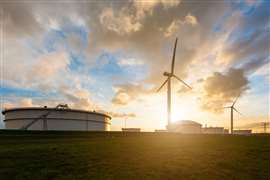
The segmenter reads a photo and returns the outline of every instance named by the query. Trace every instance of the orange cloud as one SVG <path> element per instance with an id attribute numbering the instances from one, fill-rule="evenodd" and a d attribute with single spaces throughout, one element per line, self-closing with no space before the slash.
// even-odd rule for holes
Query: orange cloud
<path id="1" fill-rule="evenodd" d="M 153 92 L 153 89 L 146 89 L 141 85 L 125 84 L 123 85 L 119 85 L 114 89 L 116 89 L 116 93 L 112 100 L 112 103 L 115 105 L 126 105 L 132 101 L 138 98 L 142 95 L 145 94 L 149 94 Z"/>

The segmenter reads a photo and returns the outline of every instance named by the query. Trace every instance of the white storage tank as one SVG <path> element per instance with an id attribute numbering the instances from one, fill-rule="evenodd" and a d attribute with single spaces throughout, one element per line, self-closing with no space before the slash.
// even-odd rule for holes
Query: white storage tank
<path id="1" fill-rule="evenodd" d="M 105 114 L 101 113 L 83 110 L 74 109 L 70 109 L 67 105 L 59 105 L 54 108 L 41 107 L 37 107 L 17 108 L 5 109 L 2 113 L 5 117 L 4 121 L 6 129 L 13 129 L 36 130 L 63 130 L 86 131 L 110 131 L 111 117 Z"/>

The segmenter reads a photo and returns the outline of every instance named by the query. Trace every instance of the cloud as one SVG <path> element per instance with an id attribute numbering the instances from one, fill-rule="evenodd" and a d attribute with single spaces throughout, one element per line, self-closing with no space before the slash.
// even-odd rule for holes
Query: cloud
<path id="1" fill-rule="evenodd" d="M 204 95 L 203 96 L 200 100 L 202 109 L 205 110 L 217 113 L 223 112 L 224 108 L 225 105 L 230 102 L 234 100 L 237 96 L 241 95 L 244 91 L 248 89 L 248 84 L 249 82 L 242 69 L 238 69 L 230 68 L 229 71 L 223 74 L 219 72 L 215 72 L 210 76 L 205 79 L 203 83 L 203 91 Z"/>
<path id="2" fill-rule="evenodd" d="M 68 87 L 61 86 L 54 90 L 58 93 L 58 97 L 54 98 L 48 97 L 43 98 L 35 97 L 26 97 L 28 98 L 20 97 L 14 97 L 10 99 L 5 99 L 5 101 L 3 104 L 3 108 L 25 107 L 44 107 L 42 106 L 54 107 L 60 103 L 64 104 L 68 104 L 70 108 L 89 110 L 94 110 L 100 108 L 95 103 L 91 101 L 91 96 L 89 92 L 85 89 L 79 87 L 75 87 L 71 89 Z"/>
<path id="3" fill-rule="evenodd" d="M 177 7 L 181 2 L 181 0 L 160 0 L 162 5 L 166 8 L 168 8 Z"/>
<path id="4" fill-rule="evenodd" d="M 108 112 L 108 114 L 114 118 L 135 118 L 136 116 L 136 114 L 134 113 L 120 113 L 112 112 Z"/>
<path id="5" fill-rule="evenodd" d="M 43 100 L 34 100 L 35 104 L 51 105 L 54 106 L 61 102 L 69 103 L 73 107 L 86 109 L 93 108 L 90 96 L 85 93 L 86 89 L 81 88 L 82 83 L 87 84 L 91 78 L 82 71 L 76 72 L 70 69 L 72 61 L 71 56 L 83 50 L 83 37 L 87 42 L 87 37 L 84 37 L 84 32 L 72 23 L 79 19 L 72 13 L 64 18 L 72 18 L 68 20 L 62 20 L 63 16 L 54 16 L 54 12 L 50 14 L 47 4 L 43 6 L 39 4 L 23 3 L 9 4 L 8 2 L 4 7 L 5 30 L 4 47 L 4 56 L 3 63 L 0 64 L 3 74 L 2 78 L 5 86 L 10 87 L 14 87 L 18 89 L 38 91 L 47 95 L 45 99 L 51 99 L 47 101 Z M 27 106 L 31 106 L 30 99 L 24 101 L 18 104 L 21 98 L 13 97 L 18 102 L 7 100 L 6 105 Z M 20 26 L 20 20 L 24 21 L 24 16 L 31 16 L 24 24 Z M 64 94 L 61 88 L 65 86 L 67 88 Z M 59 4 L 51 8 L 60 8 Z M 79 22 L 81 27 L 83 22 Z M 44 47 L 48 40 L 48 45 Z M 49 96 L 58 96 L 53 98 Z M 68 21 L 68 25 L 64 24 Z M 66 6 L 67 4 L 62 5 Z"/>
<path id="6" fill-rule="evenodd" d="M 3 106 L 3 109 L 8 109 L 16 107 L 15 106 L 13 103 L 9 102 L 4 102 L 2 106 Z"/>
<path id="7" fill-rule="evenodd" d="M 7 102 L 3 103 L 3 108 L 6 109 L 14 108 L 19 107 L 32 107 L 37 105 L 34 105 L 31 98 L 21 98 L 19 101 L 15 102 Z"/>
<path id="8" fill-rule="evenodd" d="M 131 112 L 127 113 L 122 113 L 109 111 L 109 112 L 108 112 L 100 109 L 96 111 L 102 113 L 107 114 L 113 118 L 121 118 L 119 119 L 128 118 L 134 118 L 138 116 L 136 114 Z"/>
<path id="9" fill-rule="evenodd" d="M 135 98 L 129 95 L 131 94 L 126 91 L 125 93 L 123 90 L 119 90 L 119 92 L 118 90 L 115 96 L 112 100 L 113 105 L 114 104 L 121 105 L 125 105 L 129 103 L 130 101 L 134 99 Z"/>
<path id="10" fill-rule="evenodd" d="M 133 58 L 121 58 L 118 62 L 119 65 L 122 66 L 135 66 L 142 65 L 145 63 L 143 61 Z"/>
<path id="11" fill-rule="evenodd" d="M 240 48 L 245 49 L 246 44 L 242 43 L 238 51 L 227 51 L 231 45 L 235 45 L 238 43 L 231 43 L 233 38 L 237 33 L 244 40 L 249 38 L 242 37 L 245 33 L 241 33 L 247 21 L 250 22 L 253 16 L 247 18 L 241 15 L 238 9 L 232 10 L 229 3 L 213 3 L 211 9 L 206 6 L 198 3 L 192 5 L 196 11 L 188 8 L 189 3 L 182 2 L 180 6 L 176 6 L 168 11 L 157 11 L 158 7 L 150 6 L 149 16 L 144 16 L 143 24 L 143 28 L 136 32 L 128 35 L 124 38 L 113 34 L 107 34 L 100 39 L 103 40 L 107 39 L 110 43 L 102 43 L 98 45 L 110 49 L 117 49 L 121 48 L 134 51 L 141 55 L 145 65 L 149 66 L 149 72 L 147 77 L 143 83 L 159 86 L 160 82 L 160 74 L 168 69 L 170 62 L 173 45 L 173 40 L 175 36 L 179 36 L 179 44 L 176 56 L 176 74 L 182 78 L 187 78 L 188 73 L 192 66 L 198 66 L 206 65 L 208 72 L 202 75 L 208 74 L 211 71 L 226 71 L 228 67 L 238 67 L 243 68 L 239 65 L 244 62 L 248 62 L 247 58 L 252 56 L 248 50 L 241 56 L 233 55 L 241 52 Z M 121 90 L 116 92 L 116 96 L 112 100 L 116 103 L 126 105 L 127 102 L 137 98 Z M 254 45 L 254 52 L 260 52 Z M 256 42 L 262 43 L 259 37 Z M 144 94 L 143 90 L 137 94 Z M 226 15 L 229 11 L 232 15 Z M 256 12 L 260 11 L 256 9 Z M 258 32 L 254 32 L 256 35 Z"/>
<path id="12" fill-rule="evenodd" d="M 167 28 L 164 33 L 165 38 L 166 37 L 170 37 L 176 34 L 179 30 L 180 27 L 181 29 L 181 26 L 188 25 L 194 26 L 198 25 L 198 22 L 196 17 L 190 14 L 189 14 L 185 16 L 184 20 L 176 20 L 172 21 L 170 25 Z"/>
<path id="13" fill-rule="evenodd" d="M 5 27 L 8 31 L 5 32 L 8 36 L 13 37 L 19 38 L 25 36 L 33 36 L 43 31 L 43 29 L 39 23 L 37 22 L 35 17 L 32 13 L 34 9 L 34 6 L 29 6 L 24 3 L 1 3 L 1 9 L 3 9 L 3 12 Z"/>
<path id="14" fill-rule="evenodd" d="M 15 51 L 14 54 L 8 54 L 9 61 L 4 61 L 2 69 L 6 72 L 4 75 L 4 81 L 7 85 L 16 87 L 20 87 L 37 89 L 47 91 L 58 86 L 59 83 L 64 81 L 63 76 L 67 77 L 69 76 L 68 71 L 68 66 L 70 62 L 68 56 L 65 52 L 55 52 L 51 53 L 43 54 L 38 57 L 33 58 L 32 56 L 28 57 L 23 54 L 20 57 L 20 52 L 18 52 L 18 56 L 15 55 Z M 27 57 L 29 59 L 23 59 Z"/>
<path id="15" fill-rule="evenodd" d="M 119 85 L 115 87 L 116 92 L 114 97 L 113 98 L 111 102 L 115 105 L 126 105 L 133 101 L 139 97 L 143 95 L 151 93 L 152 91 L 151 89 L 147 89 L 140 85 L 126 84 L 122 85 Z"/>
<path id="16" fill-rule="evenodd" d="M 243 64 L 242 67 L 246 72 L 252 73 L 256 71 L 265 65 L 266 65 L 266 67 L 268 62 L 269 64 L 270 56 L 264 56 L 260 57 L 255 58 L 257 59 L 252 59 L 249 61 Z"/>
<path id="17" fill-rule="evenodd" d="M 268 63 L 263 66 L 262 66 L 255 71 L 253 75 L 256 75 L 264 78 L 266 83 L 270 84 L 270 71 L 269 73 L 270 65 L 270 61 L 268 61 Z"/>
<path id="18" fill-rule="evenodd" d="M 120 59 L 117 63 L 122 68 L 140 65 L 147 66 L 149 71 L 139 85 L 122 84 L 116 87 L 115 95 L 112 100 L 113 104 L 126 105 L 144 95 L 149 95 L 149 90 L 142 85 L 155 86 L 160 86 L 162 72 L 167 71 L 170 65 L 174 39 L 179 36 L 179 44 L 176 56 L 175 73 L 182 78 L 190 78 L 189 73 L 192 66 L 200 67 L 206 65 L 205 69 L 200 68 L 205 80 L 205 71 L 212 71 L 225 72 L 228 67 L 239 67 L 246 72 L 252 72 L 266 63 L 269 46 L 269 32 L 267 28 L 269 17 L 268 8 L 258 3 L 249 16 L 241 14 L 241 10 L 231 7 L 231 3 L 225 1 L 213 2 L 201 2 L 191 3 L 187 1 L 173 1 L 159 0 L 155 1 L 129 1 L 121 3 L 106 2 L 102 3 L 55 3 L 51 4 L 37 3 L 8 3 L 4 5 L 7 34 L 5 59 L 3 68 L 4 74 L 3 79 L 13 86 L 22 87 L 60 94 L 61 98 L 79 107 L 80 104 L 87 108 L 95 106 L 92 100 L 93 93 L 85 94 L 79 91 L 88 91 L 84 85 L 87 74 L 76 72 L 68 68 L 71 62 L 69 49 L 75 50 L 83 55 L 83 66 L 84 72 L 88 72 L 90 68 L 94 68 L 97 62 L 95 58 L 104 52 L 121 52 L 136 54 L 136 58 Z M 80 42 L 80 38 L 74 37 L 70 34 L 63 33 L 63 22 L 67 22 L 65 27 L 69 30 L 74 23 L 89 30 L 89 38 L 85 38 L 87 42 L 86 49 Z M 56 52 L 47 52 L 41 42 L 51 30 L 56 31 L 68 41 L 57 39 Z M 219 93 L 208 89 L 214 89 L 210 84 L 214 81 L 207 79 L 204 83 L 208 84 L 203 101 L 206 107 L 212 108 L 211 102 L 219 101 Z M 228 73 L 219 73 L 211 75 L 215 78 L 228 77 Z M 29 45 L 29 38 L 37 42 Z M 72 44 L 68 49 L 63 47 L 68 43 Z M 62 85 L 66 87 L 66 92 L 61 90 Z M 198 72 L 192 71 L 192 77 Z M 213 93 L 213 97 L 209 95 L 208 91 Z M 246 32 L 247 28 L 254 31 Z M 205 101 L 205 98 L 214 100 Z M 224 98 L 226 101 L 233 98 Z M 226 103 L 222 101 L 219 106 Z M 221 87 L 218 91 L 224 91 Z M 82 33 L 81 28 L 78 33 Z M 130 77 L 129 81 L 134 80 Z"/>
<path id="19" fill-rule="evenodd" d="M 108 29 L 102 25 L 101 26 L 93 25 L 91 31 L 92 39 L 89 40 L 89 51 L 91 51 L 99 49 L 103 51 L 116 52 L 120 50 L 124 52 L 135 54 L 140 58 L 149 69 L 144 82 L 141 83 L 155 84 L 159 85 L 160 81 L 160 74 L 167 70 L 171 58 L 174 40 L 176 36 L 179 36 L 179 44 L 177 51 L 175 69 L 178 76 L 185 78 L 190 64 L 194 61 L 196 57 L 199 57 L 203 54 L 198 54 L 201 48 L 196 48 L 204 45 L 209 40 L 209 28 L 216 20 L 213 12 L 205 6 L 195 5 L 197 11 L 194 11 L 187 9 L 188 3 L 182 2 L 178 5 L 173 6 L 168 10 L 160 2 L 145 8 L 149 8 L 143 16 L 143 18 L 138 21 L 142 24 L 142 28 L 138 31 L 127 34 L 124 33 L 120 34 L 113 31 L 108 31 Z M 111 7 L 116 13 L 120 13 L 122 8 L 133 8 L 133 10 L 128 11 L 128 15 L 136 16 L 136 10 L 132 4 L 123 4 Z M 175 31 L 168 33 L 169 38 L 164 38 L 164 33 L 173 21 L 177 21 L 179 18 L 181 21 L 181 28 L 176 28 Z M 211 6 L 218 10 L 218 14 L 222 14 L 224 10 L 224 7 L 222 3 L 213 3 Z M 204 17 L 198 20 L 196 17 L 200 17 L 200 13 L 204 13 Z M 212 47 L 210 47 L 201 53 L 210 52 Z M 208 30 L 204 30 L 206 26 Z"/>
<path id="20" fill-rule="evenodd" d="M 191 89 L 186 87 L 187 86 L 182 85 L 178 91 L 177 92 L 182 95 L 185 95 L 193 93 L 192 92 L 192 90 Z"/>
<path id="21" fill-rule="evenodd" d="M 131 33 L 138 31 L 142 28 L 142 25 L 134 15 L 129 15 L 128 13 L 128 9 L 124 8 L 120 10 L 120 11 L 116 13 L 112 8 L 104 8 L 101 13 L 99 17 L 99 18 L 101 25 L 111 31 L 113 31 L 119 34 L 119 35 L 123 35 Z"/>
<path id="22" fill-rule="evenodd" d="M 89 91 L 80 87 L 80 84 L 77 84 L 77 87 L 72 87 L 65 85 L 59 87 L 59 93 L 63 95 L 66 102 L 70 107 L 78 109 L 90 110 L 94 110 L 96 107 L 96 106 L 91 100 L 91 95 Z"/>
<path id="23" fill-rule="evenodd" d="M 99 20 L 101 25 L 108 30 L 116 33 L 121 36 L 128 35 L 132 33 L 134 33 L 143 29 L 144 27 L 144 21 L 147 16 L 152 16 L 154 8 L 159 4 L 166 9 L 167 9 L 178 6 L 181 2 L 178 0 L 158 0 L 146 1 L 134 0 L 126 6 L 124 6 L 120 8 L 118 7 L 116 11 L 113 7 L 109 7 L 103 8 L 99 16 Z M 190 22 L 195 19 L 191 19 L 192 17 L 187 20 L 190 21 Z"/>
<path id="24" fill-rule="evenodd" d="M 185 17 L 184 23 L 189 24 L 193 26 L 198 25 L 198 21 L 196 17 L 190 14 L 189 14 L 186 16 Z"/>
<path id="25" fill-rule="evenodd" d="M 137 10 L 137 15 L 140 16 L 145 16 L 145 13 L 150 13 L 150 14 L 154 13 L 152 12 L 154 7 L 160 4 L 166 9 L 178 6 L 179 5 L 181 1 L 179 0 L 154 0 L 148 1 L 134 0 L 133 3 Z"/>
<path id="26" fill-rule="evenodd" d="M 58 53 L 59 52 L 55 53 L 52 53 L 46 54 L 37 59 L 35 63 L 29 68 L 31 68 L 27 73 L 27 79 L 30 81 L 34 81 L 32 80 L 36 79 L 39 81 L 45 80 L 47 79 L 54 78 L 56 74 L 61 72 L 61 71 L 66 69 L 70 62 L 69 61 L 68 55 L 66 53 L 62 52 Z"/>
<path id="27" fill-rule="evenodd" d="M 22 107 L 33 107 L 32 99 L 30 98 L 25 98 L 21 100 L 20 105 Z"/>
<path id="28" fill-rule="evenodd" d="M 178 30 L 181 23 L 180 22 L 182 21 L 177 20 L 179 21 L 172 21 L 172 22 L 169 26 L 164 33 L 165 38 L 166 37 L 169 37 L 173 35 Z"/>
<path id="29" fill-rule="evenodd" d="M 66 52 L 53 52 L 49 53 L 43 54 L 33 60 L 29 61 L 24 61 L 27 63 L 21 64 L 14 64 L 17 68 L 15 69 L 14 67 L 9 70 L 5 77 L 5 81 L 8 86 L 14 86 L 22 89 L 22 87 L 27 90 L 31 89 L 37 91 L 48 94 L 57 94 L 57 100 L 53 101 L 51 97 L 51 99 L 52 103 L 48 101 L 39 101 L 35 103 L 43 106 L 50 104 L 54 106 L 61 102 L 69 104 L 71 107 L 81 109 L 94 109 L 95 107 L 94 103 L 91 100 L 90 94 L 88 90 L 81 87 L 82 82 L 89 83 L 88 81 L 89 77 L 84 77 L 84 75 L 69 70 L 70 60 Z M 30 102 L 31 99 L 21 101 L 23 102 L 15 105 L 20 106 L 33 106 Z M 13 61 L 5 63 L 5 67 L 8 66 L 12 66 L 14 62 Z M 46 96 L 46 98 L 50 98 L 50 97 Z"/>

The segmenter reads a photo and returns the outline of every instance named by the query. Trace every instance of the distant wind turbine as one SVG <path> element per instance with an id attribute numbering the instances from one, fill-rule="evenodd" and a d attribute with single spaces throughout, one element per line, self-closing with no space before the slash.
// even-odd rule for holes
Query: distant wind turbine
<path id="1" fill-rule="evenodd" d="M 233 134 L 233 125 L 234 127 L 233 120 L 233 112 L 235 111 L 241 115 L 242 115 L 234 106 L 238 99 L 240 95 L 235 99 L 235 100 L 231 106 L 225 107 L 223 108 L 230 108 L 231 112 L 231 134 Z"/>
<path id="2" fill-rule="evenodd" d="M 176 50 L 177 46 L 177 42 L 178 40 L 176 37 L 174 48 L 171 67 L 171 72 L 164 72 L 163 75 L 167 77 L 167 78 L 157 91 L 158 93 L 167 82 L 167 119 L 168 117 L 167 121 L 168 121 L 167 127 L 168 131 L 171 124 L 171 78 L 175 78 L 189 88 L 192 89 L 189 85 L 182 80 L 174 74 L 175 58 Z"/>

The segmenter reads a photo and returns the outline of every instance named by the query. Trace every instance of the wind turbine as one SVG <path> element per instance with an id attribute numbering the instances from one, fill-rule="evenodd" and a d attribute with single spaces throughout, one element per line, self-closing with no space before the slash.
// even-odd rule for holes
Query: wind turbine
<path id="1" fill-rule="evenodd" d="M 163 75 L 167 77 L 167 78 L 157 91 L 158 93 L 162 88 L 167 82 L 167 124 L 167 129 L 169 130 L 171 123 L 171 78 L 175 78 L 189 88 L 192 89 L 189 85 L 182 80 L 174 74 L 175 58 L 176 51 L 178 38 L 176 38 L 174 46 L 173 54 L 172 58 L 171 71 L 169 72 L 164 72 Z"/>
<path id="2" fill-rule="evenodd" d="M 241 115 L 242 115 L 234 106 L 240 95 L 235 99 L 235 100 L 231 106 L 225 107 L 223 108 L 230 108 L 231 112 L 231 134 L 233 134 L 233 124 L 234 126 L 233 121 L 233 112 L 235 111 Z"/>

